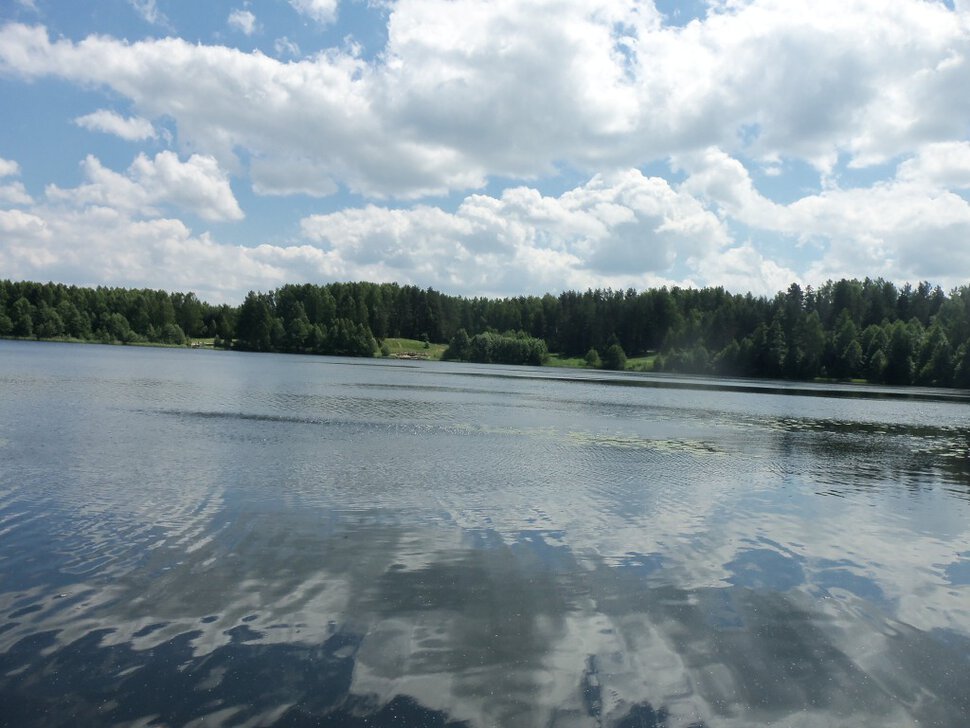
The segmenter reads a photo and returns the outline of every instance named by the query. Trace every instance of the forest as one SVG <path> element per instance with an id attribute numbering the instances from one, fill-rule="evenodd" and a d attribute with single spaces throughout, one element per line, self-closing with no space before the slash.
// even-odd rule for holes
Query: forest
<path id="1" fill-rule="evenodd" d="M 542 364 L 551 351 L 563 357 L 582 357 L 587 366 L 623 369 L 627 357 L 651 355 L 653 371 L 794 379 L 864 380 L 878 383 L 970 387 L 970 285 L 947 292 L 924 281 L 914 286 L 867 278 L 826 283 L 818 288 L 792 286 L 772 297 L 733 294 L 719 287 L 568 291 L 555 295 L 496 298 L 451 296 L 431 289 L 393 283 L 345 283 L 285 285 L 271 292 L 250 292 L 239 306 L 209 304 L 190 293 L 103 287 L 89 288 L 50 283 L 0 281 L 0 337 L 182 345 L 189 339 L 212 338 L 215 346 L 250 351 L 376 356 L 385 337 L 402 337 L 450 344 L 445 357 L 486 362 Z"/>

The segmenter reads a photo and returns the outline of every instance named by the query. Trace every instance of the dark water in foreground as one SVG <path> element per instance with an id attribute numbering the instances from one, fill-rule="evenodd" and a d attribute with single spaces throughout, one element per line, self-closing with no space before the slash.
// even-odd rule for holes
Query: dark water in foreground
<path id="1" fill-rule="evenodd" d="M 0 725 L 649 726 L 967 726 L 970 717 L 970 403 L 961 397 L 847 387 L 828 397 L 823 387 L 740 383 L 723 391 L 702 380 L 682 389 L 677 380 L 552 370 L 0 342 Z"/>

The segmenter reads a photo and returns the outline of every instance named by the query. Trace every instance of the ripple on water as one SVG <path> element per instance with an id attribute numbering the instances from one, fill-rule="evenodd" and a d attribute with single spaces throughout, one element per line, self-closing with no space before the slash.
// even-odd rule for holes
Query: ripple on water
<path id="1" fill-rule="evenodd" d="M 956 725 L 970 708 L 963 684 L 970 620 L 966 588 L 967 490 L 965 419 L 949 405 L 930 402 L 918 417 L 902 403 L 649 388 L 515 375 L 499 379 L 448 365 L 396 368 L 329 364 L 311 357 L 236 356 L 183 358 L 117 350 L 68 376 L 46 377 L 42 358 L 4 404 L 0 478 L 0 722 L 65 724 L 313 723 L 438 724 L 725 725 L 813 723 L 821 725 Z M 0 397 L 12 386 L 0 360 Z M 127 375 L 118 366 L 128 355 L 138 363 Z"/>

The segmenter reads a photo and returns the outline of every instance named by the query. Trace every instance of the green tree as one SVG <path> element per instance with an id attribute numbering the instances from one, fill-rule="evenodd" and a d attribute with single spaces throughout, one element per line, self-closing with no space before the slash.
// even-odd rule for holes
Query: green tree
<path id="1" fill-rule="evenodd" d="M 250 291 L 239 310 L 236 332 L 237 344 L 240 348 L 255 351 L 273 351 L 274 322 L 276 321 L 267 296 Z"/>
<path id="2" fill-rule="evenodd" d="M 839 378 L 846 378 L 858 375 L 863 356 L 862 348 L 858 340 L 858 329 L 849 311 L 844 310 L 839 313 L 833 337 L 833 345 L 834 355 L 830 374 Z"/>
<path id="3" fill-rule="evenodd" d="M 159 336 L 160 340 L 164 343 L 176 345 L 184 345 L 186 342 L 186 337 L 181 327 L 178 324 L 170 323 L 163 327 Z"/>
<path id="4" fill-rule="evenodd" d="M 106 340 L 110 342 L 130 343 L 136 339 L 125 316 L 119 313 L 111 313 L 105 320 L 103 330 Z"/>
<path id="5" fill-rule="evenodd" d="M 796 340 L 797 356 L 796 373 L 799 378 L 812 379 L 820 375 L 826 339 L 819 315 L 813 311 L 801 319 L 796 326 Z"/>
<path id="6" fill-rule="evenodd" d="M 928 332 L 920 352 L 917 368 L 917 382 L 924 385 L 947 386 L 952 382 L 954 375 L 954 355 L 952 347 L 942 327 L 934 324 Z"/>
<path id="7" fill-rule="evenodd" d="M 715 372 L 723 375 L 732 376 L 741 375 L 744 371 L 741 354 L 741 348 L 736 339 L 732 339 L 714 358 L 712 362 L 712 367 Z"/>
<path id="8" fill-rule="evenodd" d="M 377 348 L 376 342 L 366 326 L 344 318 L 338 318 L 328 335 L 329 353 L 346 356 L 360 356 L 373 357 Z"/>
<path id="9" fill-rule="evenodd" d="M 35 333 L 38 338 L 43 338 L 47 339 L 60 337 L 64 335 L 65 331 L 64 324 L 56 310 L 45 303 L 41 303 L 36 312 L 37 318 L 37 324 L 35 328 Z"/>
<path id="10" fill-rule="evenodd" d="M 602 357 L 602 365 L 604 369 L 617 370 L 624 370 L 626 366 L 627 358 L 622 346 L 618 343 L 614 343 L 606 349 Z"/>
<path id="11" fill-rule="evenodd" d="M 187 336 L 198 337 L 203 335 L 203 306 L 194 293 L 190 292 L 185 294 L 177 293 L 172 295 L 172 304 L 176 318 L 176 322 Z"/>
<path id="12" fill-rule="evenodd" d="M 68 300 L 62 300 L 57 307 L 57 311 L 64 324 L 65 332 L 68 336 L 79 339 L 86 339 L 90 337 L 91 333 L 91 328 L 90 319 L 87 314 L 80 311 L 75 304 Z"/>
<path id="13" fill-rule="evenodd" d="M 13 304 L 11 317 L 12 323 L 12 332 L 14 336 L 23 337 L 28 337 L 33 336 L 33 307 L 26 298 L 20 297 Z"/>
<path id="14" fill-rule="evenodd" d="M 470 356 L 470 349 L 471 341 L 465 329 L 461 327 L 452 338 L 446 350 L 442 356 L 448 360 L 468 360 Z"/>
<path id="15" fill-rule="evenodd" d="M 860 343 L 864 353 L 864 360 L 866 364 L 866 377 L 874 381 L 882 381 L 887 359 L 886 354 L 889 344 L 889 337 L 887 333 L 887 327 L 876 325 L 869 325 L 863 332 Z M 874 377 L 876 371 L 873 367 L 876 354 L 882 352 L 881 365 L 878 369 L 878 376 Z"/>
<path id="16" fill-rule="evenodd" d="M 599 354 L 595 348 L 590 348 L 586 354 L 584 359 L 586 367 L 597 369 L 602 367 L 602 361 Z"/>
<path id="17" fill-rule="evenodd" d="M 860 343 L 856 340 L 852 340 L 839 355 L 839 359 L 841 366 L 841 372 L 838 376 L 845 378 L 858 377 L 862 374 L 862 367 L 864 360 L 864 355 Z"/>
<path id="18" fill-rule="evenodd" d="M 909 325 L 897 320 L 891 327 L 889 344 L 886 354 L 887 363 L 884 372 L 884 379 L 888 384 L 905 385 L 912 384 L 915 366 L 913 355 L 914 355 L 916 334 Z"/>
<path id="19" fill-rule="evenodd" d="M 961 345 L 958 349 L 954 358 L 955 362 L 952 382 L 955 386 L 963 388 L 970 388 L 970 342 Z"/>
<path id="20" fill-rule="evenodd" d="M 292 352 L 304 352 L 308 347 L 308 341 L 311 335 L 312 327 L 302 302 L 294 301 L 288 312 L 288 316 L 284 316 L 286 333 L 284 349 Z"/>
<path id="21" fill-rule="evenodd" d="M 870 381 L 877 382 L 885 382 L 885 373 L 887 366 L 887 358 L 882 349 L 876 349 L 873 354 L 869 357 L 866 371 L 867 377 Z"/>
<path id="22" fill-rule="evenodd" d="M 329 343 L 326 328 L 319 324 L 312 324 L 306 341 L 306 345 L 309 351 L 316 354 L 324 354 L 329 352 Z"/>

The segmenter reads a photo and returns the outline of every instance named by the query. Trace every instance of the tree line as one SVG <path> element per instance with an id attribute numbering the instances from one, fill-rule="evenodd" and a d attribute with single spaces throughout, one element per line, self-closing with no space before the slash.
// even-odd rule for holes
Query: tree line
<path id="1" fill-rule="evenodd" d="M 451 358 L 512 363 L 541 363 L 550 351 L 565 357 L 583 357 L 589 366 L 623 367 L 627 357 L 654 355 L 653 368 L 659 371 L 800 379 L 863 379 L 879 383 L 970 387 L 970 285 L 947 292 L 926 282 L 899 287 L 883 279 L 831 281 L 815 289 L 794 284 L 772 297 L 732 294 L 719 287 L 568 291 L 561 294 L 504 298 L 460 297 L 407 285 L 359 283 L 286 285 L 269 292 L 250 292 L 240 306 L 211 305 L 188 293 L 102 287 L 87 288 L 50 283 L 0 281 L 0 336 L 130 343 L 143 342 L 181 344 L 189 338 L 213 338 L 216 345 L 245 350 L 371 356 L 379 352 L 383 338 L 399 337 L 449 343 Z"/>

